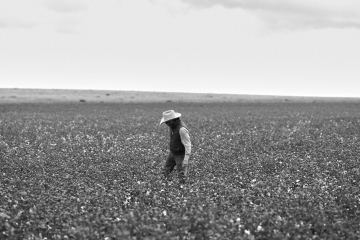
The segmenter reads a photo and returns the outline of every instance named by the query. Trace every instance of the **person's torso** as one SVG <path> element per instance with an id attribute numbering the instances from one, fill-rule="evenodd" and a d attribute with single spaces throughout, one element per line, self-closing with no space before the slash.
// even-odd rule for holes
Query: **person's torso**
<path id="1" fill-rule="evenodd" d="M 182 142 L 181 143 L 180 130 L 183 127 L 188 128 L 186 126 L 181 120 L 178 125 L 174 129 L 170 129 L 170 151 L 175 155 L 184 155 L 185 153 L 185 148 Z"/>

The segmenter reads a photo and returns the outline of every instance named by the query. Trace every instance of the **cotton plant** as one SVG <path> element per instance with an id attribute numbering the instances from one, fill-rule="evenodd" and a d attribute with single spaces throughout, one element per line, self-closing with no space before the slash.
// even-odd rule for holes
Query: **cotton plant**
<path id="1" fill-rule="evenodd" d="M 9 151 L 9 147 L 8 145 L 4 140 L 2 136 L 0 136 L 0 152 L 7 152 Z"/>

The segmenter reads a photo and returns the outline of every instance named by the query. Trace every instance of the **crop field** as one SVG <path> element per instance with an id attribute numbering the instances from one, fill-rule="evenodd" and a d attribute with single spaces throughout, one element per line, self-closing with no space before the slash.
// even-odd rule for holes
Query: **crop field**
<path id="1" fill-rule="evenodd" d="M 359 239 L 360 229 L 360 103 L 194 103 L 87 103 L 32 103 L 0 104 L 0 239 L 168 239 Z M 187 184 L 181 186 L 174 171 L 171 181 L 165 182 L 161 177 L 161 170 L 168 152 L 168 130 L 166 125 L 159 125 L 162 111 L 173 109 L 183 114 L 182 118 L 189 128 L 193 145 Z"/>

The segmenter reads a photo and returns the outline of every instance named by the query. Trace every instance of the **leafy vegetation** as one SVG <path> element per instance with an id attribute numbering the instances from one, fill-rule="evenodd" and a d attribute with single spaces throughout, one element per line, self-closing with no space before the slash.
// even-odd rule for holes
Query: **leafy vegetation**
<path id="1" fill-rule="evenodd" d="M 360 144 L 360 106 L 354 103 L 283 103 L 279 104 L 251 103 L 241 104 L 207 103 L 149 103 L 107 104 L 74 103 L 70 104 L 0 104 L 0 156 L 1 160 L 0 177 L 0 238 L 19 239 L 235 239 L 356 239 L 360 234 L 360 170 L 359 166 Z M 183 113 L 183 118 L 191 130 L 193 149 L 188 183 L 183 186 L 179 186 L 175 173 L 172 181 L 165 183 L 161 178 L 161 166 L 167 155 L 168 131 L 166 126 L 158 126 L 162 111 L 173 109 Z"/>

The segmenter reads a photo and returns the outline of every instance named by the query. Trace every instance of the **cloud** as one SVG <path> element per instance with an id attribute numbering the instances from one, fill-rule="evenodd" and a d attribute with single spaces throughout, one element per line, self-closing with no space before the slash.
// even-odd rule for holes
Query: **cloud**
<path id="1" fill-rule="evenodd" d="M 74 15 L 74 13 L 78 13 L 82 11 L 87 11 L 88 7 L 88 2 L 83 0 L 44 0 L 43 2 L 48 9 L 59 13 L 63 13 L 66 15 L 57 15 L 61 18 L 54 19 L 54 28 L 56 32 L 67 34 L 74 34 L 79 33 L 79 26 L 81 25 L 82 21 L 79 15 Z"/>
<path id="2" fill-rule="evenodd" d="M 85 1 L 77 0 L 48 0 L 45 2 L 48 9 L 61 13 L 72 13 L 81 11 L 85 11 L 88 9 L 88 5 Z"/>
<path id="3" fill-rule="evenodd" d="M 345 1 L 331 0 L 271 0 L 267 1 L 261 0 L 180 0 L 183 2 L 197 8 L 209 8 L 215 6 L 222 6 L 229 9 L 238 8 L 251 12 L 255 14 L 273 29 L 297 29 L 330 28 L 355 28 L 360 29 L 360 1 L 356 0 L 349 0 Z"/>
<path id="4" fill-rule="evenodd" d="M 7 29 L 30 29 L 34 28 L 37 24 L 33 22 L 25 21 L 20 20 L 15 18 L 0 18 L 0 28 Z"/>

